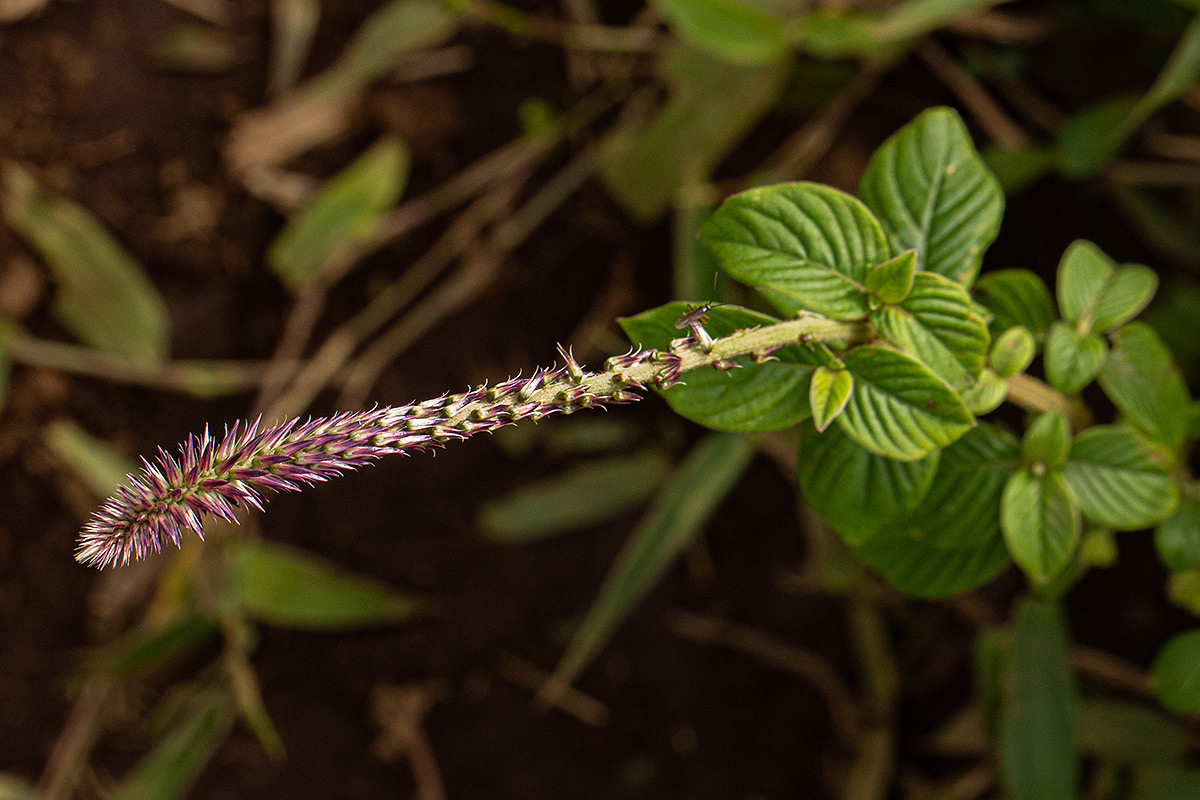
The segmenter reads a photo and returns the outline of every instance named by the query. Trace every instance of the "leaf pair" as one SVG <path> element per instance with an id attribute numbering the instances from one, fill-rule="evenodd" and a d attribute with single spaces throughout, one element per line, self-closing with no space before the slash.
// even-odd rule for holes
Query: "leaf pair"
<path id="1" fill-rule="evenodd" d="M 1178 489 L 1162 464 L 1154 460 L 1134 431 L 1124 426 L 1099 426 L 1086 430 L 1072 441 L 1066 419 L 1056 412 L 1043 415 L 1028 429 L 1021 449 L 1025 466 L 1010 477 L 1004 489 L 1000 519 L 1008 548 L 1014 559 L 1035 583 L 1047 584 L 1070 564 L 1080 543 L 1084 520 L 1108 530 L 1134 530 L 1149 527 L 1170 516 L 1178 503 Z"/>
<path id="2" fill-rule="evenodd" d="M 1100 371 L 1108 352 L 1108 347 L 1100 334 L 1131 320 L 1150 302 L 1157 288 L 1157 277 L 1153 271 L 1141 265 L 1118 265 L 1091 242 L 1079 240 L 1069 247 L 1060 263 L 1057 282 L 1058 300 L 1063 320 L 1051 326 L 1046 340 L 1045 365 L 1047 379 L 1052 386 L 1067 394 L 1075 393 L 1093 380 Z"/>

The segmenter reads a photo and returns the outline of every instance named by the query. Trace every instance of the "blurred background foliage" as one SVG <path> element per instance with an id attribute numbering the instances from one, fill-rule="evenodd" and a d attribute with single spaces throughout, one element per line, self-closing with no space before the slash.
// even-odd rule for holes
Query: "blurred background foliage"
<path id="1" fill-rule="evenodd" d="M 853 560 L 820 517 L 791 498 L 795 437 L 699 433 L 661 405 L 548 421 L 414 462 L 389 464 L 302 497 L 275 499 L 275 513 L 142 564 L 94 575 L 71 561 L 72 538 L 88 511 L 146 454 L 200 426 L 261 414 L 269 419 L 423 398 L 549 363 L 559 340 L 593 362 L 625 348 L 614 319 L 668 300 L 751 302 L 717 278 L 695 232 L 720 198 L 751 185 L 802 178 L 853 188 L 871 152 L 890 133 L 930 105 L 957 106 L 1009 196 L 1006 223 L 983 268 L 1028 268 L 1048 279 L 1068 241 L 1088 237 L 1120 260 L 1155 264 L 1163 287 L 1146 316 L 1175 353 L 1194 388 L 1200 364 L 1200 5 L 1193 0 L 685 0 L 626 1 L 0 0 L 0 497 L 0 798 L 353 797 L 654 797 L 1025 798 L 1169 800 L 1200 796 L 1196 721 L 1167 716 L 1151 699 L 1147 668 L 1160 642 L 1200 612 L 1200 564 L 1178 564 L 1168 599 L 1146 534 L 1122 535 L 1120 566 L 1088 575 L 1065 607 L 1021 601 L 1014 576 L 940 605 L 906 602 Z M 1163 668 L 1189 669 L 1188 651 Z"/>

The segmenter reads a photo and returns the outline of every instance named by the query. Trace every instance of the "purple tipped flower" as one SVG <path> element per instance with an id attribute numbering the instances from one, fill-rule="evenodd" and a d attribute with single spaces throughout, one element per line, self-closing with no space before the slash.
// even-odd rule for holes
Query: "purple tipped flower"
<path id="1" fill-rule="evenodd" d="M 189 436 L 175 457 L 160 449 L 154 461 L 143 460 L 143 469 L 110 497 L 82 530 L 76 554 L 77 561 L 96 567 L 123 565 L 161 550 L 166 542 L 179 546 L 189 533 L 202 537 L 204 516 L 210 515 L 235 523 L 237 509 L 262 508 L 265 492 L 295 491 L 355 469 L 388 454 L 418 452 L 527 419 L 599 405 L 634 401 L 647 379 L 664 388 L 664 374 L 672 384 L 678 374 L 679 355 L 654 351 L 633 352 L 613 360 L 603 373 L 586 373 L 566 354 L 566 369 L 540 370 L 528 378 L 514 378 L 497 385 L 405 406 L 380 408 L 264 427 L 260 421 L 233 424 L 219 441 L 206 430 L 200 437 Z"/>

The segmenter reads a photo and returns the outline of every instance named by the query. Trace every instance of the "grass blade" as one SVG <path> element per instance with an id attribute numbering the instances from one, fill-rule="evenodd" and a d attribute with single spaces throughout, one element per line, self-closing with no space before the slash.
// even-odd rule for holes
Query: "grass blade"
<path id="1" fill-rule="evenodd" d="M 629 611 L 652 587 L 678 555 L 699 532 L 717 507 L 744 472 L 756 448 L 751 438 L 733 434 L 710 434 L 696 445 L 665 487 L 658 494 L 651 508 L 626 543 L 587 614 L 542 693 L 543 701 L 553 697 L 570 684 L 591 661 Z"/>

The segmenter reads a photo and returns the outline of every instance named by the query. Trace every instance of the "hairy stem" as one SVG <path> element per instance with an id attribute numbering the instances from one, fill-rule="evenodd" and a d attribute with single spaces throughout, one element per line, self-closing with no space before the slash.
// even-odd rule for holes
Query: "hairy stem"
<path id="1" fill-rule="evenodd" d="M 261 421 L 231 426 L 219 440 L 208 432 L 185 441 L 176 457 L 161 450 L 153 463 L 144 459 L 142 471 L 117 490 L 84 527 L 75 557 L 81 562 L 98 567 L 125 564 L 162 549 L 167 542 L 179 546 L 187 534 L 202 536 L 204 516 L 211 515 L 235 522 L 237 509 L 262 506 L 264 492 L 296 491 L 395 453 L 411 454 L 519 422 L 595 406 L 636 401 L 645 387 L 668 388 L 679 382 L 682 373 L 702 367 L 730 369 L 740 355 L 767 355 L 783 346 L 822 340 L 855 340 L 866 335 L 865 324 L 839 322 L 807 314 L 796 319 L 734 333 L 721 339 L 700 341 L 695 335 L 673 341 L 667 350 L 637 350 L 609 359 L 600 372 L 587 372 L 560 346 L 563 366 L 455 395 L 445 395 L 424 402 L 263 426 Z"/>

